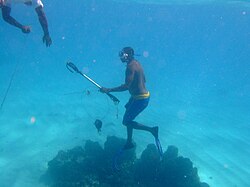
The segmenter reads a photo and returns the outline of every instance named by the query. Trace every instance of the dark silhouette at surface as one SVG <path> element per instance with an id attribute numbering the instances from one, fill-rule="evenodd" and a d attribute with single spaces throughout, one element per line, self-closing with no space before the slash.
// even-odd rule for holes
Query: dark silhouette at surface
<path id="1" fill-rule="evenodd" d="M 34 7 L 38 17 L 38 19 L 43 30 L 44 34 L 42 38 L 43 42 L 48 48 L 52 43 L 48 28 L 48 24 L 46 16 L 43 9 L 43 5 L 41 0 L 32 0 L 30 1 L 23 1 L 25 5 Z M 23 25 L 14 18 L 11 16 L 11 12 L 12 0 L 0 0 L 0 7 L 2 10 L 2 14 L 3 20 L 12 25 L 20 29 L 23 33 L 27 33 L 26 34 L 31 32 L 31 27 L 26 25 Z"/>

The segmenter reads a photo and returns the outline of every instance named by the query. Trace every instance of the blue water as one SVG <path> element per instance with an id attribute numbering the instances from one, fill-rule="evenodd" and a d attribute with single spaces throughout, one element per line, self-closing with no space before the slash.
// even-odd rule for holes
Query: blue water
<path id="1" fill-rule="evenodd" d="M 207 3 L 195 3 L 187 4 L 181 1 L 177 4 L 159 1 L 162 4 L 126 3 L 111 1 L 82 1 L 78 0 L 62 2 L 43 0 L 53 43 L 49 49 L 42 44 L 42 32 L 33 8 L 20 5 L 13 6 L 12 15 L 21 22 L 32 26 L 32 33 L 25 35 L 15 28 L 0 20 L 0 102 L 3 100 L 13 72 L 15 72 L 13 80 L 0 114 L 0 187 L 20 187 L 43 186 L 39 181 L 39 177 L 46 171 L 48 161 L 52 159 L 60 149 L 67 149 L 83 143 L 88 139 L 103 143 L 109 134 L 126 138 L 126 129 L 120 124 L 129 93 L 115 93 L 121 102 L 118 108 L 118 120 L 116 116 L 116 109 L 111 102 L 80 75 L 72 74 L 65 68 L 66 61 L 70 60 L 101 85 L 108 87 L 117 86 L 123 83 L 125 66 L 119 61 L 118 52 L 123 46 L 132 46 L 137 54 L 142 55 L 137 57 L 144 67 L 147 81 L 147 87 L 151 93 L 150 106 L 138 117 L 138 121 L 151 125 L 160 125 L 160 136 L 164 149 L 169 145 L 176 145 L 182 155 L 190 158 L 198 168 L 201 179 L 214 187 L 248 187 L 250 170 L 249 158 L 250 84 L 250 42 L 250 9 L 249 2 L 233 3 L 226 1 Z M 134 139 L 137 143 L 138 156 L 146 145 L 153 142 L 151 135 L 141 132 L 134 132 Z M 104 125 L 102 135 L 98 135 L 93 125 L 95 118 L 102 118 Z M 68 94 L 74 92 L 80 92 L 87 89 L 95 90 L 93 98 L 78 93 Z"/>

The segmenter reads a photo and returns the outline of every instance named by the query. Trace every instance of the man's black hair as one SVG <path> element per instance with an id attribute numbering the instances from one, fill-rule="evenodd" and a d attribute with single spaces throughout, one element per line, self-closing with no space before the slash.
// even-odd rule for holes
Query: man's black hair
<path id="1" fill-rule="evenodd" d="M 133 57 L 134 56 L 134 52 L 133 48 L 129 47 L 125 47 L 121 50 L 125 53 L 128 54 L 129 57 Z"/>

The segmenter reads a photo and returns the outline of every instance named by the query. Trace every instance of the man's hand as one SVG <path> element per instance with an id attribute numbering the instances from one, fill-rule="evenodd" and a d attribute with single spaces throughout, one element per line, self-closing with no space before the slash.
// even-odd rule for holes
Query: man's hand
<path id="1" fill-rule="evenodd" d="M 52 41 L 49 35 L 47 34 L 46 33 L 43 37 L 43 43 L 47 44 L 46 45 L 46 47 L 49 47 L 52 43 Z"/>
<path id="2" fill-rule="evenodd" d="M 23 33 L 30 33 L 31 31 L 31 27 L 29 26 L 22 26 L 21 30 L 22 30 Z"/>
<path id="3" fill-rule="evenodd" d="M 105 93 L 109 93 L 110 91 L 110 89 L 109 88 L 101 87 L 100 90 L 100 92 Z"/>

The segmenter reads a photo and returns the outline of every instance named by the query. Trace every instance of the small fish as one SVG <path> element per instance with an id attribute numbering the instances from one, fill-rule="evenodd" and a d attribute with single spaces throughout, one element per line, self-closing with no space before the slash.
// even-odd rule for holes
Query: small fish
<path id="1" fill-rule="evenodd" d="M 97 118 L 94 124 L 99 134 L 101 131 L 102 125 L 102 121 L 98 119 Z"/>

